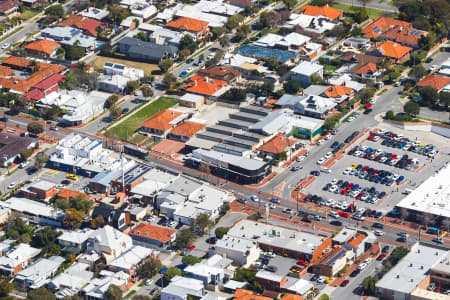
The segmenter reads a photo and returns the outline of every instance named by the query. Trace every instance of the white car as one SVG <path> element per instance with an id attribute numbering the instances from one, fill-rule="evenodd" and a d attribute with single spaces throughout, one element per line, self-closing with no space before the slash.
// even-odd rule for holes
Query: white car
<path id="1" fill-rule="evenodd" d="M 323 164 L 326 160 L 326 158 L 322 157 L 317 161 L 318 166 L 319 165 Z"/>
<path id="2" fill-rule="evenodd" d="M 376 103 L 376 100 L 375 99 L 371 99 L 370 101 L 370 105 L 371 103 L 372 105 Z"/>
<path id="3" fill-rule="evenodd" d="M 9 46 L 10 48 L 10 43 L 4 43 L 1 48 L 4 49 L 8 48 Z"/>
<path id="4" fill-rule="evenodd" d="M 320 145 L 326 142 L 325 141 L 325 140 L 322 139 L 318 141 L 317 144 Z"/>
<path id="5" fill-rule="evenodd" d="M 376 236 L 383 236 L 384 234 L 385 233 L 379 230 L 375 230 L 374 233 Z"/>
<path id="6" fill-rule="evenodd" d="M 255 195 L 252 195 L 250 198 L 251 200 L 255 202 L 259 202 L 259 198 Z"/>
<path id="7" fill-rule="evenodd" d="M 298 162 L 299 162 L 303 161 L 306 157 L 302 155 L 302 156 L 297 157 L 296 160 Z"/>
<path id="8" fill-rule="evenodd" d="M 364 262 L 364 263 L 369 264 L 370 264 L 371 261 L 372 263 L 372 258 L 368 257 L 370 258 L 365 259 Z"/>
<path id="9" fill-rule="evenodd" d="M 351 122 L 355 120 L 355 118 L 353 116 L 351 117 L 347 120 L 347 122 Z"/>
<path id="10" fill-rule="evenodd" d="M 189 73 L 193 71 L 193 69 L 194 68 L 190 67 L 186 69 L 186 72 Z"/>
<path id="11" fill-rule="evenodd" d="M 330 158 L 334 155 L 333 154 L 332 152 L 328 152 L 325 154 L 325 158 L 329 159 Z"/>
<path id="12" fill-rule="evenodd" d="M 363 263 L 358 266 L 358 270 L 362 270 L 366 268 L 367 267 L 367 263 Z"/>
<path id="13" fill-rule="evenodd" d="M 344 176 L 345 175 L 348 175 L 353 169 L 349 167 L 347 168 L 343 171 Z"/>
<path id="14" fill-rule="evenodd" d="M 339 181 L 337 179 L 333 179 L 331 182 L 332 185 L 334 185 Z"/>
<path id="15" fill-rule="evenodd" d="M 330 217 L 335 218 L 339 218 L 339 216 L 335 211 L 331 211 L 329 214 Z"/>
<path id="16" fill-rule="evenodd" d="M 322 167 L 320 171 L 324 173 L 331 173 L 332 172 L 331 169 L 327 168 L 324 167 L 323 169 Z"/>
<path id="17" fill-rule="evenodd" d="M 325 140 L 328 140 L 332 138 L 332 136 L 333 135 L 329 134 L 325 136 Z"/>
<path id="18" fill-rule="evenodd" d="M 16 183 L 15 182 L 11 182 L 8 186 L 8 189 L 11 189 L 15 187 L 16 185 Z"/>
<path id="19" fill-rule="evenodd" d="M 147 279 L 149 280 L 146 280 L 145 284 L 146 286 L 150 286 L 153 282 L 153 280 L 151 279 Z"/>
<path id="20" fill-rule="evenodd" d="M 393 179 L 394 181 L 398 179 L 400 176 L 397 172 L 395 175 L 394 173 Z"/>
<path id="21" fill-rule="evenodd" d="M 332 185 L 329 189 L 329 191 L 333 193 L 334 192 L 337 190 L 337 186 L 336 185 Z"/>
<path id="22" fill-rule="evenodd" d="M 276 209 L 276 206 L 273 204 L 271 204 L 269 205 L 270 209 Z"/>
<path id="23" fill-rule="evenodd" d="M 325 276 L 320 276 L 317 281 L 319 283 L 324 283 L 327 277 Z"/>

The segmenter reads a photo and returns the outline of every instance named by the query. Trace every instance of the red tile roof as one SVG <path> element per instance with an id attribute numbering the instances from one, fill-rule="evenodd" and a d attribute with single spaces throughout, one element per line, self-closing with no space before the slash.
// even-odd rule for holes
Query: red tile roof
<path id="1" fill-rule="evenodd" d="M 417 85 L 422 87 L 426 86 L 430 86 L 435 89 L 439 90 L 443 88 L 449 83 L 450 83 L 450 78 L 448 77 L 441 76 L 437 75 L 430 75 L 432 74 L 428 75 L 420 81 Z"/>
<path id="2" fill-rule="evenodd" d="M 82 198 L 86 200 L 90 198 L 88 195 L 82 192 L 78 191 L 76 191 L 64 188 L 59 189 L 59 193 L 57 195 L 58 198 L 61 198 L 69 200 L 71 198 L 77 199 L 77 198 L 81 196 Z"/>
<path id="3" fill-rule="evenodd" d="M 228 75 L 228 76 L 237 77 L 241 75 L 242 73 L 234 69 L 215 65 L 206 69 L 202 69 L 198 71 L 202 75 L 207 76 L 211 76 L 224 77 Z"/>
<path id="4" fill-rule="evenodd" d="M 178 117 L 182 115 L 182 113 L 177 111 L 166 109 L 156 114 L 150 118 L 146 121 L 142 123 L 141 127 L 153 128 L 158 130 L 165 131 L 169 129 L 173 126 L 170 122 L 174 120 Z"/>
<path id="5" fill-rule="evenodd" d="M 399 20 L 392 19 L 383 17 L 380 17 L 374 21 L 362 30 L 364 37 L 369 38 L 373 38 L 378 37 L 381 33 L 387 29 L 392 26 L 396 26 L 411 27 L 412 25 L 411 23 Z"/>
<path id="6" fill-rule="evenodd" d="M 34 89 L 25 93 L 24 96 L 28 101 L 38 101 L 43 98 L 45 97 L 45 93 L 38 89 Z"/>
<path id="7" fill-rule="evenodd" d="M 302 296 L 289 293 L 287 294 L 281 298 L 279 299 L 282 300 L 302 300 L 303 298 Z"/>
<path id="8" fill-rule="evenodd" d="M 66 78 L 66 76 L 62 74 L 54 74 L 50 76 L 34 85 L 33 87 L 37 89 L 46 90 L 54 85 L 64 81 Z"/>
<path id="9" fill-rule="evenodd" d="M 10 0 L 3 0 L 5 1 L 0 1 L 0 12 L 4 13 L 10 10 L 15 7 L 17 7 L 19 6 L 19 2 L 14 1 Z"/>
<path id="10" fill-rule="evenodd" d="M 21 67 L 27 67 L 30 65 L 31 61 L 31 60 L 24 58 L 16 56 L 10 56 L 2 61 L 2 64 L 7 64 L 12 66 Z"/>
<path id="11" fill-rule="evenodd" d="M 400 45 L 400 44 L 387 40 L 384 43 L 377 47 L 377 50 L 384 56 L 392 58 L 398 59 L 409 53 L 412 49 L 412 48 Z"/>
<path id="12" fill-rule="evenodd" d="M 151 239 L 161 241 L 162 243 L 166 243 L 170 241 L 171 241 L 172 237 L 176 232 L 177 231 L 169 228 L 152 225 L 150 224 L 140 223 L 140 224 L 133 228 L 129 233 L 129 235 L 133 235 Z"/>
<path id="13" fill-rule="evenodd" d="M 327 5 L 320 7 L 321 6 L 305 5 L 301 8 L 303 14 L 314 16 L 323 16 L 330 19 L 337 19 L 342 17 L 343 16 L 343 12 L 341 10 L 333 8 L 326 4 Z"/>
<path id="14" fill-rule="evenodd" d="M 53 51 L 61 47 L 62 46 L 58 43 L 53 41 L 42 39 L 44 40 L 38 40 L 29 44 L 24 47 L 27 50 L 37 51 L 42 52 L 48 55 L 52 55 Z"/>
<path id="15" fill-rule="evenodd" d="M 377 70 L 377 65 L 373 63 L 367 63 L 354 70 L 355 73 L 360 74 L 372 74 L 376 72 Z"/>
<path id="16" fill-rule="evenodd" d="M 205 21 L 200 20 L 186 17 L 182 17 L 170 22 L 166 24 L 167 27 L 179 29 L 184 29 L 188 31 L 195 32 L 200 32 L 206 30 L 207 27 L 209 23 Z"/>
<path id="17" fill-rule="evenodd" d="M 14 71 L 10 68 L 7 66 L 0 65 L 0 77 L 3 77 L 8 76 L 14 73 Z"/>
<path id="18" fill-rule="evenodd" d="M 167 139 L 159 143 L 154 147 L 153 146 L 152 151 L 158 152 L 167 155 L 171 156 L 172 155 L 180 152 L 185 146 L 186 145 L 182 142 L 177 141 L 169 139 Z"/>
<path id="19" fill-rule="evenodd" d="M 194 134 L 205 127 L 207 125 L 200 123 L 198 123 L 190 121 L 186 121 L 182 123 L 173 128 L 170 132 L 172 134 L 189 137 L 193 136 Z"/>
<path id="20" fill-rule="evenodd" d="M 97 20 L 78 15 L 70 15 L 64 20 L 63 20 L 56 25 L 61 26 L 74 26 L 85 31 L 91 35 L 94 36 L 98 35 L 97 34 L 97 30 L 96 30 L 98 26 L 104 27 L 105 25 L 104 23 Z"/>
<path id="21" fill-rule="evenodd" d="M 267 142 L 262 145 L 259 149 L 259 150 L 264 152 L 276 154 L 277 154 L 287 150 L 285 149 L 294 144 L 295 144 L 295 141 L 287 138 L 286 135 L 280 133 Z"/>
<path id="22" fill-rule="evenodd" d="M 332 98 L 340 97 L 345 95 L 349 95 L 352 93 L 352 89 L 348 87 L 340 85 L 334 85 L 329 88 L 324 92 L 327 97 Z"/>
<path id="23" fill-rule="evenodd" d="M 191 81 L 187 84 L 186 83 L 185 88 L 187 91 L 199 94 L 207 95 L 211 96 L 215 94 L 223 88 L 228 86 L 227 82 L 222 80 L 212 79 L 207 77 L 195 75 L 191 77 Z"/>
<path id="24" fill-rule="evenodd" d="M 255 295 L 256 294 L 252 291 L 241 289 L 237 289 L 234 294 L 233 299 L 236 300 L 273 300 L 272 298 L 263 296 Z"/>
<path id="25" fill-rule="evenodd" d="M 350 245 L 354 248 L 358 248 L 361 243 L 366 237 L 365 235 L 361 234 L 358 233 L 350 242 L 347 243 Z"/>
<path id="26" fill-rule="evenodd" d="M 383 37 L 393 40 L 398 43 L 404 44 L 413 45 L 417 46 L 420 38 L 422 36 L 426 33 L 425 32 L 415 29 L 412 27 L 406 27 L 398 25 L 396 25 L 383 33 L 382 36 Z"/>

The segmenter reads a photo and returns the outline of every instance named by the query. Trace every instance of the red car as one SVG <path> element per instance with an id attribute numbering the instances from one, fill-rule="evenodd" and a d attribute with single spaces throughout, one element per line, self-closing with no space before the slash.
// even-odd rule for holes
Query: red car
<path id="1" fill-rule="evenodd" d="M 347 187 L 347 189 L 351 189 L 354 185 L 354 183 L 349 183 Z"/>
<path id="2" fill-rule="evenodd" d="M 304 260 L 300 259 L 299 259 L 297 263 L 297 264 L 302 265 L 304 262 Z"/>
<path id="3" fill-rule="evenodd" d="M 397 154 L 391 154 L 393 155 L 389 158 L 393 159 L 396 159 L 397 158 Z"/>
<path id="4" fill-rule="evenodd" d="M 368 137 L 368 140 L 373 141 L 374 137 L 375 136 L 371 135 Z"/>
<path id="5" fill-rule="evenodd" d="M 386 253 L 383 253 L 377 257 L 377 261 L 381 261 L 386 257 Z"/>
<path id="6" fill-rule="evenodd" d="M 442 290 L 442 285 L 441 284 L 437 284 L 437 286 L 434 291 L 435 292 L 436 292 L 440 293 Z"/>
<path id="7" fill-rule="evenodd" d="M 306 267 L 308 265 L 308 261 L 303 261 L 300 263 L 301 265 Z"/>
<path id="8" fill-rule="evenodd" d="M 338 215 L 342 217 L 347 218 L 350 216 L 348 213 L 341 211 L 340 212 L 339 210 Z"/>
<path id="9" fill-rule="evenodd" d="M 377 174 L 378 172 L 378 170 L 377 169 L 373 169 L 372 174 Z"/>
<path id="10" fill-rule="evenodd" d="M 190 245 L 187 247 L 190 251 L 191 250 L 195 249 L 195 245 Z"/>
<path id="11" fill-rule="evenodd" d="M 348 190 L 346 189 L 342 189 L 341 194 L 342 195 L 346 195 L 348 192 Z"/>
<path id="12" fill-rule="evenodd" d="M 360 200 L 362 198 L 363 194 L 361 193 L 357 195 L 356 198 L 358 200 Z"/>
<path id="13" fill-rule="evenodd" d="M 341 287 L 345 287 L 349 282 L 349 280 L 344 280 L 340 285 Z"/>

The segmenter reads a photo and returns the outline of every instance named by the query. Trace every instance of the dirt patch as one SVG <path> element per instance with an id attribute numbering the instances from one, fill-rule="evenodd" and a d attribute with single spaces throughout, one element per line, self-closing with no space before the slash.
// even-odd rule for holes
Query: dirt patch
<path id="1" fill-rule="evenodd" d="M 98 69 L 103 69 L 104 64 L 106 61 L 115 63 L 119 63 L 131 68 L 136 68 L 141 69 L 143 70 L 145 75 L 147 76 L 151 75 L 153 71 L 159 71 L 159 69 L 158 65 L 140 62 L 136 62 L 122 59 L 114 58 L 100 56 L 95 59 L 93 63 L 95 68 Z"/>

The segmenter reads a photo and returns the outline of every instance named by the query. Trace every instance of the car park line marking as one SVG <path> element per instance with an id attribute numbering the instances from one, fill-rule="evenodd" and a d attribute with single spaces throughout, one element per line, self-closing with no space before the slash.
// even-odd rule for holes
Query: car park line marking
<path id="1" fill-rule="evenodd" d="M 421 171 L 421 170 L 425 168 L 426 164 L 425 162 L 423 165 L 416 170 L 417 173 Z"/>
<path id="2" fill-rule="evenodd" d="M 285 184 L 285 182 L 281 182 L 277 187 L 276 185 L 276 189 L 280 190 L 281 192 L 284 188 Z"/>

